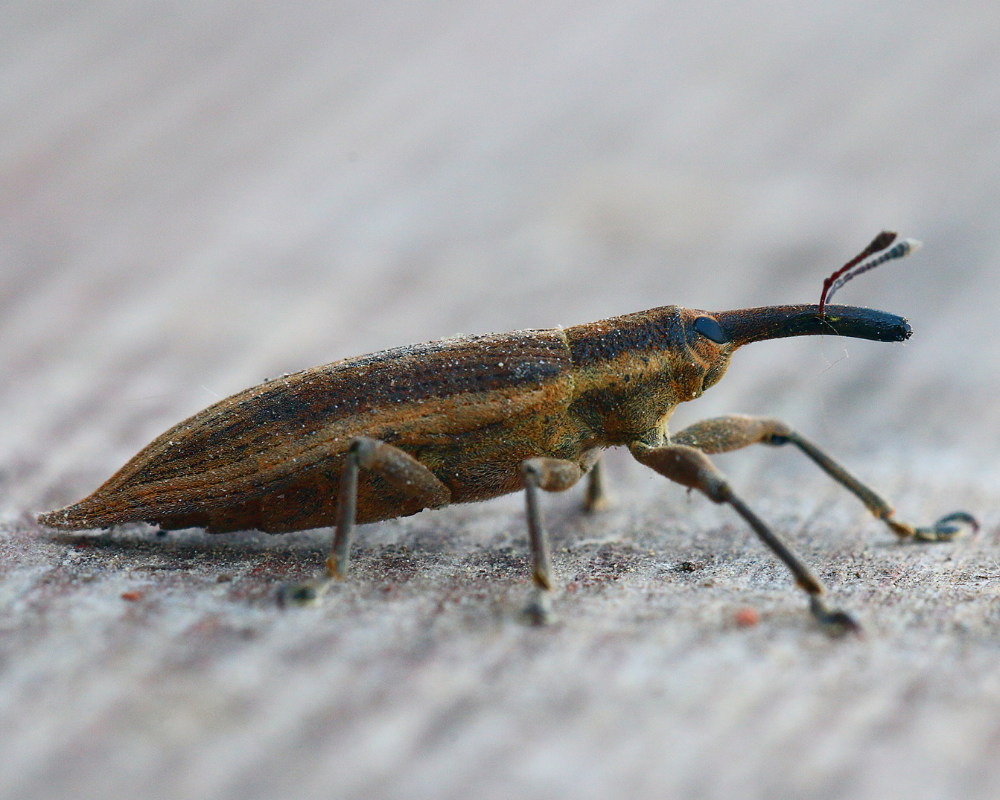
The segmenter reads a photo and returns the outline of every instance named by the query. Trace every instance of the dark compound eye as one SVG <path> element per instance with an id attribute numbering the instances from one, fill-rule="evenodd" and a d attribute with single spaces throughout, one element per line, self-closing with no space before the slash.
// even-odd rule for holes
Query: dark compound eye
<path id="1" fill-rule="evenodd" d="M 730 339 L 715 319 L 705 316 L 697 318 L 694 322 L 693 327 L 696 332 L 716 343 L 721 344 L 727 343 Z"/>

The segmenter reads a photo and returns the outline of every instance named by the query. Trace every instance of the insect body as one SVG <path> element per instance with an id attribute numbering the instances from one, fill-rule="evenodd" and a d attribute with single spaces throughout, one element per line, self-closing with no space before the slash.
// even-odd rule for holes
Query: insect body
<path id="1" fill-rule="evenodd" d="M 347 574 L 353 524 L 404 516 L 453 503 L 476 501 L 526 489 L 535 594 L 529 609 L 538 621 L 549 616 L 552 582 L 547 543 L 538 506 L 538 490 L 561 491 L 591 472 L 590 504 L 601 502 L 596 465 L 601 448 L 624 444 L 642 464 L 735 509 L 788 566 L 811 599 L 812 613 L 832 631 L 855 626 L 845 613 L 828 611 L 820 600 L 821 584 L 787 547 L 741 500 L 706 456 L 756 443 L 795 444 L 901 536 L 935 539 L 951 537 L 968 514 L 950 515 L 929 528 L 916 528 L 895 519 L 890 505 L 790 428 L 773 420 L 735 416 L 708 420 L 670 437 L 666 424 L 677 404 L 696 398 L 723 376 L 732 353 L 742 345 L 767 339 L 825 333 L 884 341 L 901 341 L 911 334 L 901 317 L 862 308 L 810 305 L 757 308 L 713 314 L 670 306 L 569 328 L 454 338 L 349 359 L 271 380 L 217 403 L 161 435 L 90 496 L 72 506 L 39 516 L 41 523 L 62 530 L 99 528 L 141 520 L 168 530 L 200 526 L 213 533 L 249 529 L 278 533 L 334 525 L 337 529 L 327 567 L 331 578 Z"/>

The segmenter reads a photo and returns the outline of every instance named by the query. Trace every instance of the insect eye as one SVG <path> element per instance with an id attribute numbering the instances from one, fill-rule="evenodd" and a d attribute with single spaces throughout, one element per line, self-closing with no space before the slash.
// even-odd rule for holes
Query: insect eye
<path id="1" fill-rule="evenodd" d="M 716 320 L 710 317 L 704 316 L 697 318 L 693 324 L 694 330 L 701 335 L 718 344 L 722 344 L 727 343 L 730 339 Z"/>

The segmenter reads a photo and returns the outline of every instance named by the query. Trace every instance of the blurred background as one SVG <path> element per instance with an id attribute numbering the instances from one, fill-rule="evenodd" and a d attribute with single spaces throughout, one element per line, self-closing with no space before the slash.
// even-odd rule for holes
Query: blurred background
<path id="1" fill-rule="evenodd" d="M 343 796 L 616 796 L 720 796 L 735 787 L 768 797 L 863 795 L 990 795 L 998 775 L 980 748 L 997 737 L 996 629 L 998 448 L 1000 437 L 997 282 L 1000 253 L 1000 6 L 991 3 L 537 2 L 230 3 L 220 2 L 13 3 L 0 8 L 0 530 L 3 558 L 0 712 L 11 732 L 4 781 L 23 797 L 197 791 L 209 796 L 323 793 L 336 773 Z M 832 448 L 919 518 L 968 507 L 986 523 L 972 550 L 901 549 L 797 459 L 767 453 L 728 458 L 723 465 L 756 503 L 834 564 L 832 583 L 865 570 L 818 517 L 849 527 L 853 550 L 878 539 L 883 583 L 916 591 L 952 552 L 968 554 L 973 608 L 957 635 L 951 618 L 914 621 L 894 594 L 868 648 L 824 649 L 780 569 L 759 578 L 759 599 L 788 613 L 750 642 L 705 612 L 696 593 L 671 596 L 669 607 L 690 603 L 691 618 L 643 617 L 659 566 L 644 563 L 610 609 L 600 595 L 547 639 L 486 607 L 487 624 L 432 623 L 439 581 L 462 581 L 463 562 L 418 562 L 427 585 L 400 600 L 328 606 L 315 617 L 276 616 L 263 588 L 250 598 L 182 582 L 171 590 L 129 560 L 156 559 L 152 533 L 113 534 L 81 580 L 72 543 L 38 530 L 32 515 L 80 499 L 159 432 L 218 399 L 274 375 L 386 347 L 450 335 L 569 325 L 670 303 L 711 310 L 818 300 L 823 279 L 885 227 L 926 242 L 923 251 L 847 285 L 836 300 L 905 315 L 916 333 L 904 346 L 815 337 L 756 345 L 738 354 L 725 381 L 677 416 L 677 426 L 727 410 L 780 416 Z M 674 514 L 680 544 L 699 530 L 739 532 L 736 545 L 707 537 L 704 551 L 748 566 L 766 557 L 739 527 L 613 452 L 608 459 L 621 505 L 607 523 L 578 522 L 573 498 L 551 501 L 562 524 L 655 550 L 661 513 Z M 365 529 L 372 558 L 401 543 L 433 553 L 446 529 L 459 553 L 522 541 L 520 498 Z M 248 575 L 275 547 L 303 571 L 318 564 L 326 538 L 245 536 L 227 551 L 233 574 Z M 588 657 L 595 628 L 635 633 L 579 674 L 570 703 L 529 724 L 543 694 Z M 409 647 L 432 655 L 393 676 L 412 691 L 386 706 L 374 682 L 348 715 L 344 699 Z M 316 722 L 303 684 L 300 705 L 260 701 L 305 668 L 327 716 Z M 826 702 L 846 709 L 819 750 L 789 754 Z M 730 681 L 747 680 L 758 707 L 731 702 L 709 730 L 699 714 Z M 957 700 L 923 660 L 931 635 L 942 661 L 974 689 Z M 119 598 L 133 579 L 175 598 L 140 613 Z M 775 736 L 741 751 L 782 685 Z M 645 668 L 661 658 L 691 681 L 681 715 L 667 672 Z M 270 777 L 250 780 L 246 756 L 275 748 Z M 206 721 L 195 710 L 208 687 L 232 701 Z M 180 634 L 218 624 L 254 635 L 190 640 Z M 922 748 L 930 723 L 953 730 L 954 747 Z M 186 552 L 205 556 L 207 582 L 215 540 L 191 533 Z M 860 671 L 885 693 L 859 701 L 852 676 Z M 144 705 L 165 674 L 174 682 L 167 702 Z M 285 663 L 299 648 L 327 658 L 306 668 Z M 649 709 L 656 717 L 625 723 L 611 708 Z M 930 705 L 894 706 L 916 684 Z M 609 681 L 620 692 L 614 708 L 593 698 Z M 827 696 L 814 694 L 821 662 L 834 684 Z M 658 743 L 683 741 L 687 729 L 696 743 L 670 756 Z M 498 682 L 491 700 L 472 687 L 488 674 Z M 234 658 L 251 673 L 226 690 Z M 723 602 L 738 603 L 746 586 L 726 585 Z M 878 730 L 904 719 L 889 745 Z M 566 725 L 579 736 L 551 750 Z M 316 752 L 297 748 L 309 725 Z M 386 638 L 366 640 L 360 621 Z M 481 711 L 508 709 L 487 725 Z"/>

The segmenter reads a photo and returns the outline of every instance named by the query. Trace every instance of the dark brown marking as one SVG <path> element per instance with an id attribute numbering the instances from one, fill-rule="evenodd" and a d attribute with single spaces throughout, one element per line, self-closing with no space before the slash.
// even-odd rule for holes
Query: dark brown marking
<path id="1" fill-rule="evenodd" d="M 668 306 L 565 329 L 574 365 L 580 367 L 605 364 L 623 355 L 633 355 L 656 352 L 662 353 L 684 346 L 685 340 L 680 308 L 674 306 Z"/>

